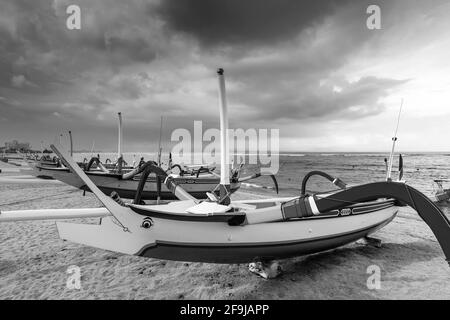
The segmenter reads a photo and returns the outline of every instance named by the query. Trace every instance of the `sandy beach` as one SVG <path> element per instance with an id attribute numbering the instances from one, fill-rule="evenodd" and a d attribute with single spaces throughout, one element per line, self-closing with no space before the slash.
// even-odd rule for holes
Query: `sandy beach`
<path id="1" fill-rule="evenodd" d="M 0 224 L 0 299 L 450 299 L 450 269 L 433 234 L 415 212 L 407 208 L 400 212 L 394 221 L 374 235 L 383 241 L 382 249 L 356 243 L 323 253 L 280 261 L 284 272 L 278 279 L 266 280 L 248 272 L 247 265 L 223 265 L 166 261 L 123 255 L 87 247 L 60 240 L 53 221 L 40 221 Z M 102 206 L 93 195 L 62 184 L 40 182 L 31 184 L 1 183 L 0 188 L 0 210 L 85 207 L 97 207 Z M 366 284 L 368 277 L 367 268 L 372 265 L 381 267 L 381 289 L 369 290 Z M 72 264 L 81 268 L 81 289 L 67 289 L 66 282 L 69 276 L 67 270 Z M 233 198 L 257 198 L 258 194 L 239 191 Z M 13 176 L 19 173 L 0 173 L 1 177 Z M 0 163 L 0 168 L 13 168 L 9 165 Z M 96 222 L 95 218 L 85 222 Z"/>

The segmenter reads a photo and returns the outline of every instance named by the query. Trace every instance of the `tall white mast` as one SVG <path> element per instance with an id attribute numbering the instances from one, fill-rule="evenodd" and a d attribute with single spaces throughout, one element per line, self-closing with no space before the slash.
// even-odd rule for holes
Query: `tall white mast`
<path id="1" fill-rule="evenodd" d="M 122 167 L 122 117 L 121 112 L 118 112 L 118 152 L 118 164 L 119 172 L 121 171 Z"/>
<path id="2" fill-rule="evenodd" d="M 398 117 L 396 129 L 394 135 L 394 136 L 392 139 L 393 143 L 389 161 L 389 168 L 388 168 L 386 180 L 389 181 L 391 180 L 391 175 L 393 164 L 393 159 L 395 150 L 395 146 L 398 139 L 397 136 L 398 131 L 399 127 L 400 119 L 403 106 L 403 100 L 402 98 Z"/>
<path id="3" fill-rule="evenodd" d="M 229 173 L 230 175 L 229 160 L 229 148 L 228 125 L 227 105 L 226 98 L 225 79 L 224 74 L 224 70 L 220 68 L 217 72 L 218 76 L 219 92 L 220 118 L 220 134 L 221 156 L 221 167 L 220 190 L 220 203 L 227 205 L 230 203 L 229 193 L 230 187 L 230 180 Z"/>
<path id="4" fill-rule="evenodd" d="M 122 117 L 121 112 L 118 112 L 118 158 L 121 158 L 122 156 Z"/>

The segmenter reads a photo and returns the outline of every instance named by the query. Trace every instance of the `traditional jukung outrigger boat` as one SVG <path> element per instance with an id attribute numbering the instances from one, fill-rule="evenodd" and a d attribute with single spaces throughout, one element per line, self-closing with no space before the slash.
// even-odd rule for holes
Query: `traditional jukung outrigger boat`
<path id="1" fill-rule="evenodd" d="M 145 171 L 147 164 L 132 169 L 124 170 L 120 173 L 114 170 L 105 169 L 100 162 L 95 169 L 78 164 L 101 191 L 108 195 L 113 191 L 123 198 L 133 199 L 136 195 L 136 191 L 142 179 L 142 172 Z M 202 166 L 195 168 L 175 165 L 181 169 L 177 173 L 172 175 L 178 185 L 182 187 L 190 194 L 198 199 L 205 199 L 208 192 L 213 192 L 216 187 L 219 183 L 219 178 L 216 173 L 206 166 Z M 31 163 L 33 174 L 38 177 L 55 179 L 85 191 L 90 191 L 86 184 L 71 170 L 65 166 L 53 167 L 47 167 L 39 163 Z M 146 178 L 141 195 L 141 200 L 154 200 L 158 198 L 162 200 L 172 200 L 177 199 L 173 194 L 166 186 L 162 184 L 158 187 L 158 181 L 157 177 L 152 176 Z M 230 192 L 232 193 L 239 189 L 242 182 L 260 177 L 262 173 L 257 173 L 244 177 L 240 177 L 240 170 L 236 169 L 232 171 L 230 182 Z M 275 177 L 272 174 L 271 177 L 274 182 L 276 191 L 278 194 L 278 184 Z M 148 164 L 155 164 L 151 161 Z M 101 170 L 97 167 L 103 167 Z"/>
<path id="2" fill-rule="evenodd" d="M 147 177 L 143 181 L 142 174 L 148 165 L 156 165 L 154 161 L 141 161 L 136 167 L 130 166 L 123 160 L 122 147 L 122 115 L 118 113 L 119 124 L 117 161 L 103 164 L 97 156 L 78 164 L 101 191 L 108 195 L 113 192 L 117 193 L 120 197 L 133 199 L 140 184 L 144 185 L 140 195 L 140 200 L 173 200 L 177 199 L 167 187 L 158 182 L 159 178 L 153 176 Z M 219 183 L 220 176 L 214 172 L 215 168 L 207 165 L 187 166 L 174 164 L 170 162 L 167 172 L 174 172 L 172 176 L 176 183 L 197 199 L 205 199 L 208 192 L 212 192 Z M 59 158 L 56 156 L 49 159 L 29 161 L 29 165 L 32 169 L 32 174 L 38 177 L 55 179 L 85 191 L 90 191 L 86 184 L 69 168 L 62 163 Z M 231 169 L 230 186 L 230 192 L 232 193 L 239 189 L 242 183 L 259 177 L 263 174 L 259 172 L 241 178 L 241 166 Z M 278 194 L 278 184 L 274 175 L 269 175 L 273 181 Z M 70 143 L 70 154 L 72 157 L 72 136 L 69 131 Z"/>
<path id="3" fill-rule="evenodd" d="M 241 263 L 272 260 L 313 253 L 335 248 L 368 236 L 393 220 L 401 206 L 410 205 L 430 227 L 440 244 L 448 261 L 450 257 L 450 222 L 434 203 L 421 193 L 408 185 L 391 180 L 348 187 L 338 179 L 321 172 L 313 172 L 305 178 L 304 186 L 310 176 L 321 175 L 340 187 L 339 191 L 327 194 L 307 194 L 305 190 L 298 197 L 261 200 L 230 201 L 230 183 L 228 166 L 227 115 L 223 70 L 218 69 L 221 107 L 221 176 L 219 197 L 209 193 L 209 200 L 198 201 L 176 184 L 175 179 L 156 166 L 149 165 L 144 174 L 156 174 L 180 201 L 159 205 L 139 205 L 139 199 L 128 205 L 119 199 L 114 200 L 102 193 L 77 164 L 60 147 L 51 146 L 61 159 L 95 194 L 104 205 L 106 209 L 67 209 L 60 211 L 50 211 L 4 212 L 0 214 L 0 221 L 18 221 L 32 218 L 49 219 L 83 217 L 102 217 L 99 225 L 56 222 L 59 235 L 63 239 L 107 250 L 146 257 L 183 261 L 222 263 Z"/>
<path id="4" fill-rule="evenodd" d="M 113 191 L 123 198 L 133 199 L 136 195 L 136 191 L 142 179 L 142 172 L 145 170 L 146 164 L 138 168 L 120 173 L 113 170 L 103 169 L 89 169 L 84 172 L 104 194 L 110 195 Z M 182 172 L 176 176 L 177 183 L 185 189 L 190 194 L 196 198 L 205 200 L 207 192 L 212 192 L 218 184 L 219 180 L 215 174 L 209 173 L 203 173 L 199 175 L 190 172 L 188 173 Z M 65 166 L 48 168 L 37 163 L 33 165 L 34 175 L 41 177 L 50 177 L 85 191 L 92 190 L 70 169 Z M 161 184 L 161 189 L 158 190 L 157 177 L 152 176 L 146 178 L 141 197 L 142 200 L 154 200 L 158 198 L 162 200 L 172 200 L 177 199 L 173 194 L 166 186 Z M 240 186 L 240 181 L 235 180 L 231 184 L 231 192 L 235 192 Z"/>

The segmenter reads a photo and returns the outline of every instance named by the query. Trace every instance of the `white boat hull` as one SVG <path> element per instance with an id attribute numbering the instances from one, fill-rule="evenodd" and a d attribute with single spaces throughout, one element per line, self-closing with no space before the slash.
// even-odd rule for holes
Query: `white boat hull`
<path id="1" fill-rule="evenodd" d="M 58 231 L 62 239 L 71 241 L 107 250 L 153 258 L 182 261 L 189 261 L 219 263 L 244 263 L 259 260 L 270 260 L 302 255 L 332 249 L 353 242 L 374 232 L 388 223 L 397 215 L 398 207 L 392 206 L 382 210 L 352 216 L 288 221 L 240 226 L 231 226 L 224 222 L 212 222 L 182 221 L 153 217 L 147 217 L 130 212 L 133 217 L 126 222 L 131 231 L 125 231 L 109 217 L 102 219 L 101 225 L 92 225 L 65 223 L 57 223 Z M 145 219 L 151 219 L 152 226 L 147 229 L 140 227 Z"/>

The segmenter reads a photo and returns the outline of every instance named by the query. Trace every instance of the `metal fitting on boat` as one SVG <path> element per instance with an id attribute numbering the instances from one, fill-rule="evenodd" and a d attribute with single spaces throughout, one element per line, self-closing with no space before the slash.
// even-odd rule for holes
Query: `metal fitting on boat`
<path id="1" fill-rule="evenodd" d="M 346 183 L 344 183 L 341 179 L 337 178 L 335 178 L 332 183 L 342 189 L 345 189 L 347 187 Z"/>
<path id="2" fill-rule="evenodd" d="M 152 219 L 148 217 L 146 217 L 145 219 L 144 217 L 143 223 L 142 221 L 141 227 L 145 229 L 149 229 L 150 227 L 154 225 L 154 223 Z"/>

